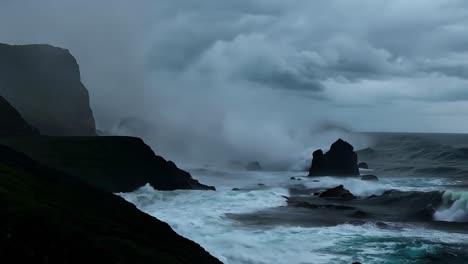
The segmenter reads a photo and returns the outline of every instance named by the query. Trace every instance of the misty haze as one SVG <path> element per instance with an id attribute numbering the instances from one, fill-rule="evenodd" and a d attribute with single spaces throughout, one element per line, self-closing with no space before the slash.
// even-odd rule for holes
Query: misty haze
<path id="1" fill-rule="evenodd" d="M 291 0 L 240 0 L 236 1 L 202 0 L 79 1 L 65 0 L 0 0 L 0 189 L 0 244 L 0 259 L 6 263 L 186 263 L 271 264 L 340 263 L 468 263 L 468 101 L 468 2 L 461 0 Z"/>

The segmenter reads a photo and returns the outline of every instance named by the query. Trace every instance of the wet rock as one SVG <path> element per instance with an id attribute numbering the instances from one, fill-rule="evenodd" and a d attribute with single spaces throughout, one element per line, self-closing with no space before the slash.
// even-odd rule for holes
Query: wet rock
<path id="1" fill-rule="evenodd" d="M 296 180 L 296 177 L 291 177 L 290 180 Z"/>
<path id="2" fill-rule="evenodd" d="M 358 163 L 357 162 L 358 158 L 353 146 L 347 142 L 342 140 L 343 139 L 338 139 L 335 143 L 334 142 L 329 150 L 325 155 L 322 150 L 316 150 L 313 154 L 313 158 L 311 166 L 309 170 L 309 176 L 354 176 L 359 175 Z"/>
<path id="3" fill-rule="evenodd" d="M 336 198 L 346 200 L 352 200 L 357 198 L 349 191 L 350 190 L 345 189 L 343 185 L 340 185 L 334 188 L 328 189 L 320 194 L 319 197 L 326 198 Z"/>
<path id="4" fill-rule="evenodd" d="M 361 178 L 361 180 L 366 181 L 377 181 L 379 180 L 377 176 L 373 175 L 363 175 Z"/>
<path id="5" fill-rule="evenodd" d="M 364 169 L 369 169 L 369 167 L 367 163 L 365 162 L 360 162 L 358 165 L 359 168 Z"/>

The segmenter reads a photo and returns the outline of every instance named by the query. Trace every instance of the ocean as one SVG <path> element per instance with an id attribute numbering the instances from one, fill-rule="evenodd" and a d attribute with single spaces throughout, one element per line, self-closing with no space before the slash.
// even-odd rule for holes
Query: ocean
<path id="1" fill-rule="evenodd" d="M 213 255 L 228 264 L 259 264 L 284 263 L 293 264 L 348 263 L 359 262 L 364 264 L 391 263 L 442 263 L 455 264 L 468 262 L 468 135 L 458 134 L 424 134 L 366 133 L 369 144 L 357 150 L 359 160 L 369 163 L 370 170 L 361 170 L 361 174 L 371 174 L 379 176 L 379 181 L 363 181 L 358 177 L 307 177 L 306 170 L 298 170 L 296 166 L 280 171 L 249 171 L 220 166 L 208 165 L 188 169 L 192 176 L 202 182 L 216 187 L 217 191 L 195 191 L 191 190 L 164 192 L 145 186 L 134 192 L 120 195 L 137 206 L 141 210 L 166 222 L 178 233 L 198 243 Z M 338 185 L 342 185 L 359 198 L 352 201 L 326 200 L 313 194 Z"/>

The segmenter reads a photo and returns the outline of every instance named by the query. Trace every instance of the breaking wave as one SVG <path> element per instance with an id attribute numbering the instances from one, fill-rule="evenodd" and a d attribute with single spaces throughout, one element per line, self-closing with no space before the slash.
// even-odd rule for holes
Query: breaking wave
<path id="1" fill-rule="evenodd" d="M 456 192 L 448 191 L 443 194 L 443 204 L 441 208 L 436 211 L 434 215 L 434 219 L 439 221 L 454 222 L 468 222 L 468 192 Z"/>

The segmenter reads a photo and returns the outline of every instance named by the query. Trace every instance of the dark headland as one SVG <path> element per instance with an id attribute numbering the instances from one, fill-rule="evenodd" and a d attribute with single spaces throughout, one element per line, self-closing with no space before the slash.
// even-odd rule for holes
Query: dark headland
<path id="1" fill-rule="evenodd" d="M 12 105 L 17 109 L 28 123 L 40 130 L 42 135 L 69 136 L 96 136 L 95 123 L 92 111 L 90 107 L 88 92 L 81 80 L 79 67 L 75 59 L 68 50 L 57 48 L 47 45 L 33 45 L 15 46 L 0 44 L 0 94 Z"/>
<path id="2" fill-rule="evenodd" d="M 81 82 L 79 68 L 75 58 L 66 50 L 46 45 L 13 46 L 0 44 L 0 157 L 0 259 L 7 262 L 12 259 L 17 263 L 221 263 L 197 244 L 176 234 L 168 225 L 140 211 L 134 206 L 112 193 L 132 191 L 148 183 L 154 188 L 160 190 L 193 189 L 214 190 L 214 187 L 206 186 L 193 179 L 189 173 L 178 168 L 176 164 L 157 155 L 141 139 L 129 137 L 97 137 L 93 115 L 89 102 L 88 92 Z"/>

